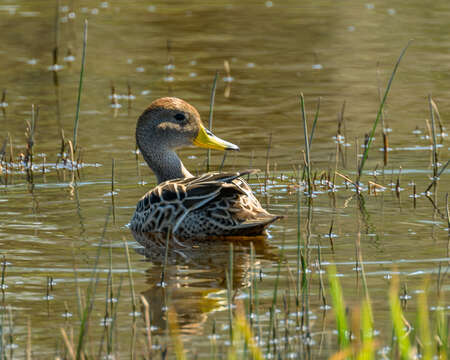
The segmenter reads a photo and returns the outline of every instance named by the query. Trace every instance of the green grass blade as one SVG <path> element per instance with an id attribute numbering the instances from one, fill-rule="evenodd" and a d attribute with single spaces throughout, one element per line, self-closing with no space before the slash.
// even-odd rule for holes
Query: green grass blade
<path id="1" fill-rule="evenodd" d="M 426 282 L 423 290 L 418 297 L 418 306 L 417 317 L 418 325 L 417 323 L 418 335 L 420 340 L 423 348 L 422 353 L 422 360 L 431 360 L 433 356 L 433 345 L 431 337 L 429 314 L 428 303 L 427 299 L 428 287 Z"/>
<path id="2" fill-rule="evenodd" d="M 109 357 L 113 352 L 113 338 L 117 321 L 118 306 L 115 306 L 113 316 L 112 314 L 112 319 L 111 324 L 109 328 L 109 337 L 107 353 Z M 123 276 L 121 276 L 119 280 L 119 284 L 117 292 L 116 300 L 118 305 L 120 299 L 123 280 Z"/>
<path id="3" fill-rule="evenodd" d="M 278 263 L 277 271 L 272 298 L 272 304 L 270 310 L 269 327 L 267 343 L 267 354 L 270 353 L 271 339 L 272 336 L 274 331 L 273 329 L 274 327 L 275 315 L 276 307 L 278 292 L 278 288 L 281 269 L 281 258 Z"/>
<path id="4" fill-rule="evenodd" d="M 134 287 L 134 283 L 132 274 L 132 270 L 129 251 L 128 244 L 124 236 L 123 239 L 125 249 L 126 259 L 127 263 L 128 277 L 130 288 L 130 293 L 132 301 L 132 307 L 133 319 L 134 317 L 135 319 L 137 310 L 135 292 Z"/>
<path id="5" fill-rule="evenodd" d="M 371 144 L 373 140 L 378 123 L 382 115 L 383 109 L 388 95 L 394 78 L 399 66 L 402 59 L 412 41 L 413 40 L 409 40 L 407 44 L 402 51 L 395 65 L 392 73 L 387 85 L 384 95 L 380 104 L 376 118 L 373 126 L 366 146 L 364 152 L 358 171 L 358 176 L 357 183 L 359 183 L 362 172 L 364 168 L 365 163 L 367 159 Z"/>
<path id="6" fill-rule="evenodd" d="M 233 245 L 231 242 L 229 245 L 229 266 L 228 271 L 226 271 L 227 294 L 228 319 L 229 323 L 229 330 L 230 340 L 233 346 L 233 313 L 232 309 L 233 291 L 233 255 L 234 257 L 233 249 Z"/>
<path id="7" fill-rule="evenodd" d="M 296 200 L 297 206 L 297 245 L 296 278 L 296 304 L 297 322 L 297 326 L 299 326 L 299 320 L 298 315 L 299 309 L 300 287 L 300 277 L 301 259 L 303 258 L 302 254 L 301 245 L 301 199 L 300 190 L 298 187 L 297 192 L 297 202 Z"/>
<path id="8" fill-rule="evenodd" d="M 393 323 L 394 330 L 394 334 L 399 347 L 400 355 L 401 360 L 409 360 L 411 352 L 411 345 L 410 340 L 408 334 L 405 329 L 403 313 L 400 302 L 399 298 L 398 289 L 398 277 L 393 277 L 392 280 L 389 295 L 391 315 L 391 319 Z"/>
<path id="9" fill-rule="evenodd" d="M 338 333 L 338 342 L 340 350 L 346 349 L 350 343 L 349 338 L 349 334 L 350 334 L 346 316 L 345 305 L 343 297 L 342 289 L 339 281 L 336 275 L 336 269 L 331 265 L 328 272 L 328 276 L 330 288 L 330 293 L 332 297 L 332 302 L 334 310 L 336 320 L 336 324 Z"/>
<path id="10" fill-rule="evenodd" d="M 438 349 L 439 360 L 445 360 L 449 359 L 450 352 L 449 335 L 450 318 L 446 315 L 443 304 L 439 303 L 436 313 L 436 335 L 438 342 L 437 350 Z"/>
<path id="11" fill-rule="evenodd" d="M 75 122 L 74 124 L 73 145 L 75 151 L 77 148 L 77 137 L 78 131 L 79 117 L 81 98 L 85 65 L 87 41 L 88 21 L 89 20 L 85 19 L 84 24 L 83 43 L 83 47 L 81 63 L 80 77 L 79 82 L 77 102 Z"/>
<path id="12" fill-rule="evenodd" d="M 96 290 L 98 284 L 99 278 L 99 274 L 97 270 L 103 244 L 109 220 L 111 213 L 111 208 L 110 208 L 106 217 L 104 226 L 102 234 L 97 250 L 93 271 L 92 276 L 87 293 L 86 304 L 85 308 L 83 309 L 81 321 L 77 347 L 76 358 L 78 360 L 84 358 L 84 344 L 85 338 L 87 334 L 90 316 L 93 308 L 94 301 Z"/>
<path id="13" fill-rule="evenodd" d="M 213 117 L 213 112 L 215 99 L 216 87 L 218 76 L 218 71 L 216 71 L 211 91 L 210 103 L 209 114 L 209 130 L 212 131 Z M 210 161 L 211 149 L 208 149 L 207 152 L 206 172 L 210 172 Z"/>
<path id="14" fill-rule="evenodd" d="M 309 139 L 309 151 L 311 151 L 313 138 L 315 131 L 315 130 L 319 115 L 321 100 L 320 96 L 318 99 L 318 101 L 315 116 L 313 122 Z"/>
<path id="15" fill-rule="evenodd" d="M 362 304 L 361 319 L 361 338 L 362 342 L 361 349 L 357 357 L 357 360 L 373 360 L 375 357 L 374 345 L 373 332 L 373 326 L 372 311 L 370 303 L 365 299 Z"/>
<path id="16" fill-rule="evenodd" d="M 301 112 L 303 125 L 304 135 L 305 147 L 306 165 L 307 177 L 308 187 L 308 191 L 311 195 L 312 188 L 311 187 L 311 173 L 310 152 L 309 153 L 310 148 L 307 123 L 305 105 L 303 92 L 302 94 L 301 92 L 300 97 Z"/>
<path id="17" fill-rule="evenodd" d="M 437 144 L 436 129 L 434 112 L 433 105 L 433 101 L 431 97 L 431 95 L 428 95 L 429 108 L 431 121 L 432 141 L 432 157 L 433 177 L 435 178 L 437 177 L 438 169 L 437 148 Z"/>

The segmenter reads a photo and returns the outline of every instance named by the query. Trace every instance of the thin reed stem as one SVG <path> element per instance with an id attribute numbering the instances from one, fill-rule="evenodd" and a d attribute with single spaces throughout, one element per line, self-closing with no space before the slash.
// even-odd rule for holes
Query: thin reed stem
<path id="1" fill-rule="evenodd" d="M 230 243 L 229 248 L 229 267 L 227 273 L 226 271 L 227 290 L 228 310 L 229 330 L 230 340 L 233 346 L 233 315 L 232 311 L 233 285 L 233 245 L 234 244 Z"/>
<path id="2" fill-rule="evenodd" d="M 213 113 L 215 98 L 216 88 L 218 76 L 218 71 L 216 71 L 211 91 L 210 103 L 209 114 L 209 130 L 212 131 L 213 121 Z M 207 152 L 206 172 L 210 172 L 210 163 L 211 149 L 208 149 Z"/>
<path id="3" fill-rule="evenodd" d="M 311 151 L 312 145 L 312 143 L 319 115 L 321 100 L 320 96 L 318 99 L 316 111 L 312 126 L 310 135 L 309 140 L 309 151 Z"/>
<path id="4" fill-rule="evenodd" d="M 112 316 L 111 323 L 109 329 L 108 347 L 107 352 L 108 355 L 107 358 L 111 358 L 113 351 L 113 336 L 115 328 L 115 326 L 117 322 L 117 318 L 118 306 L 115 306 L 111 316 Z M 116 299 L 118 305 L 121 296 L 121 292 L 123 280 L 123 276 L 120 276 Z"/>
<path id="5" fill-rule="evenodd" d="M 433 101 L 430 94 L 428 96 L 429 107 L 431 122 L 432 144 L 432 158 L 433 178 L 437 177 L 438 169 L 437 147 L 437 141 L 436 132 L 435 119 L 433 105 Z"/>
<path id="6" fill-rule="evenodd" d="M 434 176 L 432 181 L 429 185 L 425 191 L 426 194 L 431 188 L 434 184 L 436 184 L 442 174 L 448 166 L 450 164 L 450 160 L 448 160 L 441 168 L 436 175 L 437 176 Z"/>
<path id="7" fill-rule="evenodd" d="M 145 327 L 147 339 L 147 351 L 149 355 L 150 356 L 152 352 L 152 343 L 151 326 L 150 309 L 150 305 L 146 298 L 142 295 L 141 296 L 140 295 L 141 301 L 144 306 L 144 311 Z"/>
<path id="8" fill-rule="evenodd" d="M 112 206 L 113 222 L 115 225 L 115 217 L 116 219 L 115 212 L 115 160 L 113 157 L 112 161 L 111 178 L 111 198 Z"/>
<path id="9" fill-rule="evenodd" d="M 391 75 L 388 82 L 386 89 L 379 107 L 376 118 L 369 136 L 358 170 L 358 174 L 356 183 L 359 185 L 360 180 L 364 167 L 375 133 L 378 123 L 382 115 L 383 109 L 389 93 L 392 83 L 397 71 L 401 61 L 408 48 L 413 40 L 409 40 L 407 44 L 402 51 L 395 65 Z"/>
<path id="10" fill-rule="evenodd" d="M 218 171 L 221 172 L 222 172 L 225 162 L 227 157 L 228 151 L 226 151 L 223 153 L 223 157 L 220 165 Z"/>
<path id="11" fill-rule="evenodd" d="M 304 97 L 303 93 L 300 94 L 301 112 L 302 117 L 304 134 L 305 148 L 306 170 L 307 174 L 308 192 L 310 194 L 312 193 L 311 180 L 311 173 L 310 152 L 310 146 L 309 142 L 308 129 L 306 115 L 304 99 Z"/>
<path id="12" fill-rule="evenodd" d="M 267 184 L 270 174 L 270 152 L 272 144 L 272 133 L 270 133 L 269 137 L 268 148 L 267 146 L 266 157 L 265 175 L 264 186 L 264 191 L 267 192 Z"/>
<path id="13" fill-rule="evenodd" d="M 83 49 L 82 53 L 81 66 L 79 82 L 77 102 L 73 137 L 73 145 L 75 152 L 78 144 L 77 140 L 79 120 L 80 107 L 81 101 L 81 97 L 83 82 L 85 67 L 86 53 L 87 43 L 88 25 L 88 21 L 86 18 L 84 21 L 83 44 Z"/>
<path id="14" fill-rule="evenodd" d="M 163 288 L 164 287 L 166 286 L 165 282 L 165 278 L 167 269 L 168 256 L 169 250 L 169 242 L 171 235 L 171 228 L 169 228 L 166 235 L 165 247 L 164 262 L 161 274 L 161 279 L 160 284 Z"/>
<path id="15" fill-rule="evenodd" d="M 89 323 L 90 316 L 93 308 L 96 290 L 98 284 L 99 278 L 99 273 L 97 270 L 103 243 L 105 236 L 107 227 L 109 222 L 109 218 L 111 213 L 111 209 L 109 209 L 108 213 L 105 219 L 105 222 L 101 238 L 98 246 L 91 280 L 88 289 L 86 303 L 82 313 L 81 321 L 78 339 L 78 343 L 76 353 L 76 359 L 80 360 L 85 357 L 85 350 L 84 346 L 87 335 Z"/>
<path id="16" fill-rule="evenodd" d="M 129 251 L 128 244 L 125 238 L 123 236 L 123 240 L 125 248 L 127 264 L 128 273 L 129 279 L 131 296 L 132 300 L 132 303 L 133 319 L 136 315 L 136 308 L 137 310 L 136 302 L 134 286 L 134 282 L 133 281 L 131 264 Z"/>
<path id="17" fill-rule="evenodd" d="M 2 265 L 1 279 L 0 288 L 2 291 L 3 292 L 5 290 L 6 286 L 5 287 L 6 269 L 6 264 L 7 266 L 6 259 L 6 258 L 3 254 L 2 260 L 1 267 Z"/>

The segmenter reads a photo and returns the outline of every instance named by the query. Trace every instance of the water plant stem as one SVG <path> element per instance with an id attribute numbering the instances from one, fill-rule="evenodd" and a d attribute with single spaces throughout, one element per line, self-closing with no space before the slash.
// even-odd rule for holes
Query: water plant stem
<path id="1" fill-rule="evenodd" d="M 375 133 L 378 123 L 382 115 L 383 109 L 389 93 L 392 83 L 401 61 L 408 48 L 413 40 L 409 40 L 407 44 L 402 51 L 395 65 L 387 84 L 386 89 L 381 102 L 378 110 L 377 115 L 367 141 L 361 162 L 358 169 L 357 181 L 356 182 L 359 187 L 360 180 L 364 167 L 365 163 L 367 159 L 368 155 Z"/>
<path id="2" fill-rule="evenodd" d="M 305 155 L 306 163 L 305 163 L 307 175 L 308 193 L 310 194 L 312 193 L 311 178 L 311 174 L 310 151 L 310 147 L 309 140 L 307 123 L 305 107 L 304 98 L 304 96 L 302 92 L 300 95 L 301 112 L 303 125 L 304 134 L 305 148 Z M 318 114 L 318 112 L 315 113 Z"/>
<path id="3" fill-rule="evenodd" d="M 269 140 L 266 153 L 266 159 L 265 174 L 264 187 L 264 191 L 267 192 L 267 185 L 270 174 L 270 152 L 272 144 L 272 133 L 270 133 L 269 138 Z"/>
<path id="4" fill-rule="evenodd" d="M 77 140 L 79 120 L 80 107 L 81 101 L 81 97 L 83 82 L 85 68 L 86 54 L 87 43 L 88 25 L 88 21 L 86 18 L 84 21 L 83 44 L 80 75 L 79 82 L 77 102 L 73 137 L 73 145 L 75 152 L 78 144 Z"/>
<path id="5" fill-rule="evenodd" d="M 312 145 L 312 143 L 316 127 L 319 115 L 321 100 L 320 96 L 318 99 L 316 111 L 313 122 L 309 139 L 309 151 L 311 151 Z"/>
<path id="6" fill-rule="evenodd" d="M 328 278 L 330 286 L 330 291 L 332 298 L 333 305 L 335 313 L 337 330 L 338 332 L 338 343 L 341 350 L 346 348 L 350 343 L 349 335 L 350 335 L 347 321 L 344 301 L 342 291 L 342 289 L 337 277 L 336 270 L 333 266 L 330 266 L 328 273 Z"/>
<path id="7" fill-rule="evenodd" d="M 115 225 L 115 160 L 113 157 L 112 161 L 111 178 L 111 194 L 112 208 L 113 218 L 113 222 Z"/>
<path id="8" fill-rule="evenodd" d="M 135 317 L 137 307 L 136 305 L 136 301 L 134 288 L 134 284 L 132 275 L 132 271 L 130 257 L 129 251 L 128 244 L 124 236 L 123 239 L 125 249 L 127 264 L 128 273 L 130 288 L 130 292 L 132 300 L 132 305 L 133 317 Z"/>
<path id="9" fill-rule="evenodd" d="M 97 270 L 101 252 L 103 243 L 105 236 L 107 227 L 109 222 L 109 218 L 111 213 L 111 209 L 109 209 L 108 213 L 105 219 L 105 222 L 101 238 L 98 246 L 94 265 L 92 275 L 88 289 L 86 303 L 82 312 L 80 327 L 78 338 L 78 342 L 76 352 L 76 359 L 80 360 L 85 357 L 84 352 L 84 344 L 87 335 L 90 316 L 93 308 L 97 285 L 99 280 L 99 273 Z"/>
<path id="10" fill-rule="evenodd" d="M 169 251 L 169 242 L 171 234 L 171 229 L 168 229 L 166 236 L 165 246 L 164 261 L 163 268 L 162 268 L 160 285 L 163 287 L 165 286 L 165 279 L 167 268 L 168 257 Z"/>
<path id="11" fill-rule="evenodd" d="M 430 94 L 428 96 L 429 107 L 431 122 L 432 144 L 432 159 L 433 177 L 435 178 L 437 177 L 438 169 L 437 146 L 437 141 L 436 132 L 435 119 L 433 105 L 433 101 Z"/>
<path id="12" fill-rule="evenodd" d="M 210 131 L 212 131 L 213 121 L 213 113 L 215 98 L 216 88 L 218 76 L 218 71 L 216 71 L 211 91 L 210 103 L 209 114 L 209 122 L 208 120 L 209 127 L 208 127 Z M 210 172 L 210 163 L 211 149 L 208 149 L 207 152 L 206 168 L 206 172 Z"/>
<path id="13" fill-rule="evenodd" d="M 233 245 L 234 244 L 230 243 L 229 248 L 229 266 L 228 271 L 226 271 L 227 290 L 228 310 L 229 330 L 230 340 L 232 344 L 233 342 L 233 314 L 232 310 L 233 288 Z"/>
<path id="14" fill-rule="evenodd" d="M 400 302 L 398 292 L 398 277 L 394 276 L 391 281 L 391 284 L 389 294 L 391 314 L 391 318 L 393 323 L 394 331 L 399 348 L 400 353 L 400 357 L 402 360 L 406 360 L 410 359 L 411 345 L 407 330 L 405 330 L 404 318 L 403 313 Z"/>

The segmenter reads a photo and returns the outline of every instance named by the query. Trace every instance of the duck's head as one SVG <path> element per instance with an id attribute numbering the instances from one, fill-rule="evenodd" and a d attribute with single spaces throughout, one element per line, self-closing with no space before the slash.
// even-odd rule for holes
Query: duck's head
<path id="1" fill-rule="evenodd" d="M 168 149 L 176 149 L 184 146 L 195 145 L 201 147 L 222 150 L 239 150 L 238 146 L 217 137 L 202 124 L 198 111 L 192 106 L 186 102 L 180 99 L 172 97 L 166 97 L 154 100 L 138 119 L 136 131 L 136 140 L 140 149 L 158 147 Z"/>

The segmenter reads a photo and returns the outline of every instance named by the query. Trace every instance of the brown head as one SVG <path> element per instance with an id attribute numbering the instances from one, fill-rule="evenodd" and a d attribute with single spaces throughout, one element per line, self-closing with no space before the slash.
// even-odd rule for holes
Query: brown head
<path id="1" fill-rule="evenodd" d="M 142 114 L 137 121 L 136 134 L 136 140 L 141 151 L 148 147 L 152 148 L 157 147 L 168 149 L 176 149 L 183 146 L 195 145 L 197 146 L 222 150 L 239 150 L 238 146 L 218 138 L 203 126 L 198 111 L 192 106 L 186 102 L 180 99 L 172 97 L 165 97 L 153 101 L 147 109 Z"/>
<path id="2" fill-rule="evenodd" d="M 217 137 L 204 127 L 200 119 L 200 116 L 197 110 L 186 102 L 177 98 L 167 97 L 155 100 L 142 114 L 137 121 L 136 132 L 136 142 L 144 158 L 157 177 L 159 183 L 170 179 L 183 178 L 192 176 L 184 166 L 175 152 L 177 148 L 185 146 L 194 145 L 201 147 L 223 150 L 239 150 L 239 147 Z"/>

